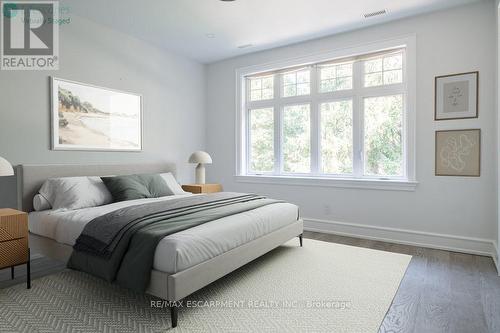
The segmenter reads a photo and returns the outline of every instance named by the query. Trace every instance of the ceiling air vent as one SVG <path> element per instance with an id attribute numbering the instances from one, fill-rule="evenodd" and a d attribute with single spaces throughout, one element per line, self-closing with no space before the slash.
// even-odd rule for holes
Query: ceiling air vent
<path id="1" fill-rule="evenodd" d="M 381 10 L 373 12 L 363 14 L 364 18 L 369 18 L 377 16 L 386 14 L 388 12 L 384 9 L 382 10 Z"/>

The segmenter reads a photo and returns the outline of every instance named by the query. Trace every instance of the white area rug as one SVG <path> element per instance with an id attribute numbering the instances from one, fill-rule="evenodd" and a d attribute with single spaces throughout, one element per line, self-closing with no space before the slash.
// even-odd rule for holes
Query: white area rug
<path id="1" fill-rule="evenodd" d="M 85 274 L 73 271 L 67 271 L 35 280 L 31 290 L 26 290 L 23 284 L 0 290 L 0 332 L 163 332 L 168 329 L 173 332 L 363 332 L 376 333 L 396 293 L 410 260 L 411 256 L 305 239 L 303 248 L 298 247 L 298 240 L 295 239 L 185 299 L 179 313 L 179 326 L 175 329 L 170 329 L 169 308 L 153 308 L 150 303 L 158 299 L 133 293 Z"/>

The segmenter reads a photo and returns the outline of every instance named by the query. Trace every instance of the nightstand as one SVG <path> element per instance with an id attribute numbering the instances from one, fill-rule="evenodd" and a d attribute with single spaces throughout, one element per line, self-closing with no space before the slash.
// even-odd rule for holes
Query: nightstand
<path id="1" fill-rule="evenodd" d="M 31 289 L 30 262 L 30 252 L 28 242 L 28 214 L 23 212 L 12 209 L 0 209 L 0 269 L 11 268 L 11 278 L 14 279 L 14 267 L 25 264 L 27 265 L 27 288 Z"/>
<path id="2" fill-rule="evenodd" d="M 191 184 L 189 185 L 182 185 L 182 189 L 187 192 L 190 192 L 195 194 L 204 193 L 210 193 L 221 192 L 223 187 L 219 184 Z"/>

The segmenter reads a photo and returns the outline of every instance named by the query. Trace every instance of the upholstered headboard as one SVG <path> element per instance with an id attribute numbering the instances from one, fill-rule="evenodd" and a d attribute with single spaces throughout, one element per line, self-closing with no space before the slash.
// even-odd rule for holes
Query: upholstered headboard
<path id="1" fill-rule="evenodd" d="M 21 165 L 16 168 L 18 192 L 18 208 L 23 211 L 28 212 L 33 211 L 33 199 L 46 179 L 57 177 L 90 176 L 123 175 L 128 174 L 157 173 L 172 172 L 175 176 L 176 170 L 175 164 L 169 163 L 163 163 L 159 164 L 138 164 L 116 165 Z"/>

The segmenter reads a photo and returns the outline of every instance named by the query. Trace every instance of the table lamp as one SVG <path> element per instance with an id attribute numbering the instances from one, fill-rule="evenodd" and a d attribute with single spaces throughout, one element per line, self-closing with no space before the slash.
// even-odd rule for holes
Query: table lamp
<path id="1" fill-rule="evenodd" d="M 14 171 L 12 166 L 8 161 L 1 157 L 0 158 L 0 177 L 7 176 L 12 176 L 14 175 Z"/>
<path id="2" fill-rule="evenodd" d="M 193 153 L 192 153 L 189 159 L 189 163 L 199 164 L 196 167 L 196 176 L 195 180 L 196 184 L 205 184 L 205 168 L 204 164 L 211 164 L 212 160 L 211 156 L 207 153 L 203 151 L 197 151 Z"/>

